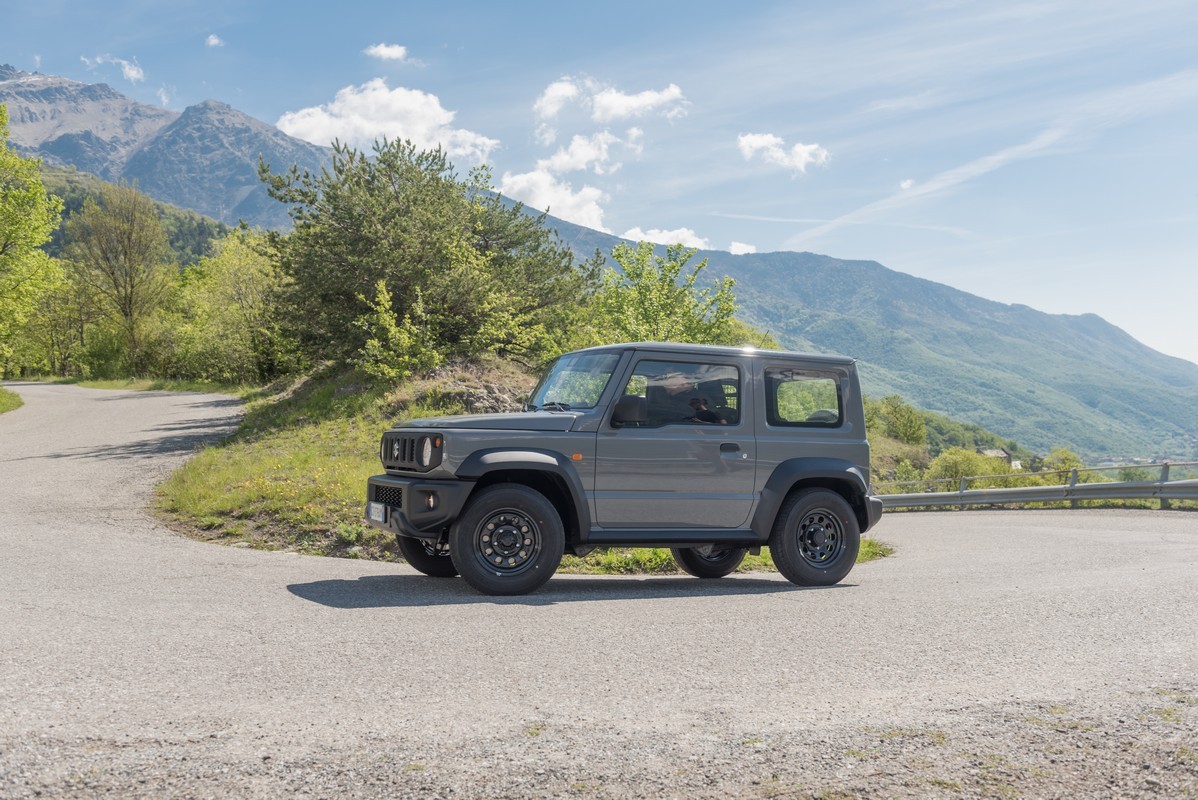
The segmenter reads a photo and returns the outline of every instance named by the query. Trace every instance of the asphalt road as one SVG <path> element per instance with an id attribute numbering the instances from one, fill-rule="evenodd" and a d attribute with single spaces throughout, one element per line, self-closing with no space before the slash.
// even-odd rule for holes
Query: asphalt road
<path id="1" fill-rule="evenodd" d="M 887 514 L 874 535 L 896 546 L 896 556 L 858 567 L 840 587 L 801 590 L 770 574 L 720 579 L 557 576 L 535 595 L 513 598 L 480 597 L 459 580 L 428 579 L 401 565 L 235 549 L 178 537 L 146 512 L 155 485 L 199 445 L 234 429 L 237 403 L 215 395 L 123 392 L 13 383 L 26 406 L 0 416 L 0 797 L 127 795 L 160 796 L 749 797 L 1198 796 L 1198 513 L 1077 511 Z"/>

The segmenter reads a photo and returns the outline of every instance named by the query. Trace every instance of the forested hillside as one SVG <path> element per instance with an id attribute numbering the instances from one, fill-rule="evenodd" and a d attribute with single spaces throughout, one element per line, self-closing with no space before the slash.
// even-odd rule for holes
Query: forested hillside
<path id="1" fill-rule="evenodd" d="M 180 266 L 191 266 L 210 253 L 213 242 L 227 235 L 230 229 L 227 225 L 193 211 L 164 203 L 154 202 L 155 211 L 167 237 L 169 247 Z M 41 171 L 42 181 L 47 191 L 63 199 L 63 223 L 55 229 L 44 250 L 52 256 L 61 258 L 65 244 L 65 223 L 75 214 L 81 211 L 87 198 L 100 198 L 107 183 L 90 174 L 67 167 L 56 167 L 43 165 Z"/>

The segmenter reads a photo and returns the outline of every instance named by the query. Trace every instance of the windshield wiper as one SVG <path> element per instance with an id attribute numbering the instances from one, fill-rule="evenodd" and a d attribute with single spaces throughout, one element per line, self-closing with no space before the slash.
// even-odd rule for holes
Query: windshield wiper
<path id="1" fill-rule="evenodd" d="M 562 411 L 570 410 L 570 405 L 564 402 L 558 401 L 550 401 L 542 405 L 539 410 Z M 538 410 L 536 406 L 532 406 L 533 410 Z"/>

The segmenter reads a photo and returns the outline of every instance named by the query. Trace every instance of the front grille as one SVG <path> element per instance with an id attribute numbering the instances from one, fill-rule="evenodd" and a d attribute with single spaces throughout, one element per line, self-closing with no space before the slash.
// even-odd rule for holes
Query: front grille
<path id="1" fill-rule="evenodd" d="M 389 434 L 384 437 L 382 453 L 382 460 L 385 468 L 415 470 L 420 468 L 417 462 L 417 448 L 421 437 L 414 435 L 397 435 Z"/>
<path id="2" fill-rule="evenodd" d="M 397 487 L 373 484 L 373 500 L 388 506 L 399 508 L 403 508 L 402 499 L 403 492 L 401 488 Z"/>

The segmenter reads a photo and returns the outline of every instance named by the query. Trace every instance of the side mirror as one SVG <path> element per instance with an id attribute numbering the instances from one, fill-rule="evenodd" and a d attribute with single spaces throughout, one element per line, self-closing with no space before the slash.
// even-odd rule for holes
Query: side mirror
<path id="1" fill-rule="evenodd" d="M 647 402 L 645 398 L 635 395 L 624 395 L 616 402 L 611 421 L 613 426 L 618 427 L 632 423 L 642 423 L 648 421 Z"/>

